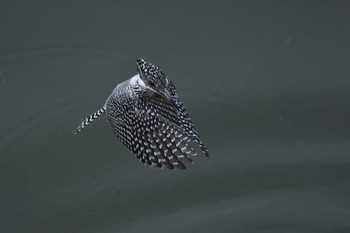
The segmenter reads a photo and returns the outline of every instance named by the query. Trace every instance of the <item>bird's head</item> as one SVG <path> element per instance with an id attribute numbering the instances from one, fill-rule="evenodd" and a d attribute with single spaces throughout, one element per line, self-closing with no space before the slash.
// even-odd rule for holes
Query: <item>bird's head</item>
<path id="1" fill-rule="evenodd" d="M 168 83 L 169 81 L 164 73 L 156 66 L 145 60 L 141 58 L 140 58 L 136 60 L 137 70 L 139 74 L 140 77 L 147 87 L 149 89 L 153 92 L 158 94 L 164 97 L 168 100 L 173 103 L 173 99 L 170 93 L 167 88 L 168 87 Z"/>

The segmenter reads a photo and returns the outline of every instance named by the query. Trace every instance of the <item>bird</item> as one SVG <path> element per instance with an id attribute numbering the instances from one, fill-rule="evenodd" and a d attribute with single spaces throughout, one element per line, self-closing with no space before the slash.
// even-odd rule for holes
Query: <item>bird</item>
<path id="1" fill-rule="evenodd" d="M 164 72 L 160 68 L 141 58 L 136 59 L 137 74 L 125 81 L 118 84 L 104 103 L 103 107 L 81 121 L 81 124 L 74 130 L 74 134 L 78 134 L 83 129 L 101 115 L 105 114 L 110 125 L 114 133 L 126 148 L 136 155 L 139 160 L 146 165 L 171 169 L 186 169 L 186 165 L 193 163 L 192 157 L 198 154 L 196 149 L 201 149 L 204 154 L 209 157 L 208 149 L 200 138 L 196 129 L 183 103 L 180 99 L 174 84 Z"/>

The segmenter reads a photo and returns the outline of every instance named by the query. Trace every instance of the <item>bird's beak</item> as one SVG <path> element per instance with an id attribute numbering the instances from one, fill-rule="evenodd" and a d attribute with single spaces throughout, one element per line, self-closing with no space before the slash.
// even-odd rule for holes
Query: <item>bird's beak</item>
<path id="1" fill-rule="evenodd" d="M 161 95 L 163 95 L 167 100 L 172 101 L 173 99 L 173 98 L 169 92 L 169 91 L 165 89 L 164 91 L 160 91 Z"/>
<path id="2" fill-rule="evenodd" d="M 166 90 L 158 92 L 161 94 L 159 95 L 161 95 L 173 106 L 176 111 L 178 108 L 175 102 L 173 97 L 171 95 L 168 90 L 164 89 Z"/>
<path id="3" fill-rule="evenodd" d="M 178 108 L 175 102 L 173 97 L 171 95 L 169 91 L 165 89 L 163 90 L 158 90 L 150 89 L 154 92 L 161 96 L 174 107 L 174 110 L 177 110 Z"/>

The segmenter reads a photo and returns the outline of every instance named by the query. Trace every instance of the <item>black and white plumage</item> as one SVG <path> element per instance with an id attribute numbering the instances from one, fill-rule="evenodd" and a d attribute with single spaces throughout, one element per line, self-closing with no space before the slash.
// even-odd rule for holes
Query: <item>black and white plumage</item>
<path id="1" fill-rule="evenodd" d="M 179 99 L 176 89 L 173 83 L 159 68 L 143 59 L 136 60 L 138 74 L 131 78 L 117 85 L 106 101 L 103 107 L 88 117 L 84 119 L 80 125 L 74 132 L 77 133 L 102 114 L 106 113 L 109 122 L 115 134 L 127 148 L 135 154 L 139 160 L 146 164 L 159 167 L 186 169 L 184 163 L 192 163 L 192 156 L 197 155 L 193 145 L 197 144 L 208 157 L 208 151 L 206 147 L 199 137 L 195 128 L 184 105 Z"/>

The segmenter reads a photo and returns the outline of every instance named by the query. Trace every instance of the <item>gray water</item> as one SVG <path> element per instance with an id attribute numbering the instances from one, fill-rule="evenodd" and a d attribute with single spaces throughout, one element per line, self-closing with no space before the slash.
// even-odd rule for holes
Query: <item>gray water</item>
<path id="1" fill-rule="evenodd" d="M 0 232 L 48 232 L 52 233 L 103 232 L 332 232 L 350 232 L 350 58 L 350 4 L 346 1 L 196 1 L 56 1 L 4 1 L 0 1 Z M 144 166 L 117 141 L 105 119 L 99 119 L 77 136 L 72 133 L 82 118 L 100 108 L 116 84 L 133 76 L 136 72 L 135 61 L 140 56 L 159 66 L 173 81 L 211 155 L 209 159 L 202 155 L 196 156 L 194 164 L 184 171 L 168 171 Z"/>

